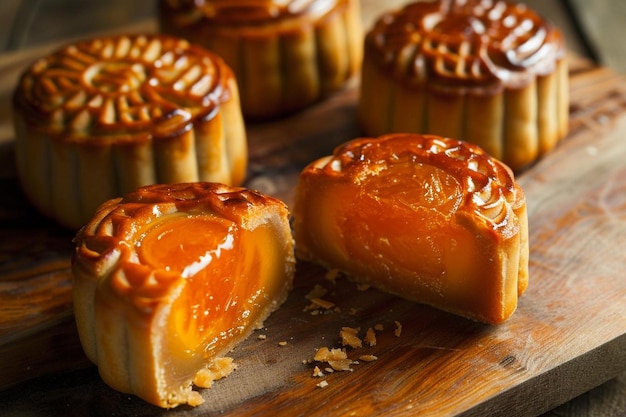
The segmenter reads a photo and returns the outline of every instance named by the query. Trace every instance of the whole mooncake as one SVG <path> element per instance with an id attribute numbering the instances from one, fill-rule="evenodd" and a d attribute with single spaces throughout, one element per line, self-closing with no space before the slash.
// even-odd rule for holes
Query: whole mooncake
<path id="1" fill-rule="evenodd" d="M 366 36 L 358 119 L 366 135 L 373 136 L 395 132 L 427 133 L 462 139 L 476 144 L 518 172 L 552 149 L 567 134 L 569 105 L 568 76 L 565 44 L 560 32 L 527 6 L 503 1 L 461 0 L 439 0 L 431 2 L 415 2 L 381 16 Z"/>
<path id="2" fill-rule="evenodd" d="M 76 248 L 72 264 L 74 309 L 81 343 L 88 358 L 96 364 L 104 382 L 119 391 L 133 394 L 153 404 L 167 408 L 182 404 L 199 405 L 203 400 L 199 393 L 192 390 L 192 383 L 203 388 L 232 370 L 232 363 L 223 357 L 264 321 L 286 298 L 292 284 L 295 266 L 293 243 L 286 205 L 278 200 L 249 190 L 212 183 L 190 183 L 184 184 L 147 186 L 101 205 L 94 217 L 78 233 L 75 239 Z"/>
<path id="3" fill-rule="evenodd" d="M 76 229 L 84 225 L 101 203 L 147 184 L 206 181 L 237 185 L 244 180 L 247 163 L 247 142 L 235 78 L 228 66 L 216 55 L 179 38 L 156 35 L 125 35 L 81 41 L 64 47 L 37 61 L 23 73 L 15 90 L 13 103 L 16 135 L 16 157 L 19 179 L 26 195 L 42 212 L 68 227 Z"/>
<path id="4" fill-rule="evenodd" d="M 307 166 L 300 175 L 293 212 L 297 257 L 343 272 L 352 279 L 400 296 L 475 320 L 494 324 L 503 322 L 516 310 L 518 298 L 528 286 L 528 228 L 525 196 L 508 167 L 491 157 L 475 145 L 433 135 L 392 134 L 381 137 L 356 139 L 338 147 L 332 155 L 320 159 Z"/>
<path id="5" fill-rule="evenodd" d="M 280 116 L 297 111 L 327 96 L 340 88 L 359 71 L 362 57 L 362 42 L 363 38 L 359 0 L 205 0 L 200 2 L 191 0 L 160 0 L 159 17 L 161 28 L 164 32 L 180 36 L 202 45 L 222 56 L 236 74 L 240 89 L 243 112 L 247 119 L 259 120 Z"/>

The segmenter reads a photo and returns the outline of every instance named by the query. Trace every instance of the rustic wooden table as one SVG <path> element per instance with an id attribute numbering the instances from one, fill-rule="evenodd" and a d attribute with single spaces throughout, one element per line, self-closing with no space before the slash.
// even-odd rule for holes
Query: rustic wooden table
<path id="1" fill-rule="evenodd" d="M 570 203 L 576 217 L 593 196 L 594 181 L 577 172 L 577 158 L 598 157 L 586 169 L 617 194 L 626 194 L 626 174 L 623 163 L 626 128 L 626 81 L 613 71 L 576 59 L 572 76 L 572 134 L 555 153 L 520 178 L 528 193 L 544 205 L 534 209 L 534 270 L 539 282 L 522 307 L 518 320 L 486 338 L 484 329 L 426 310 L 419 312 L 457 333 L 446 344 L 439 339 L 437 346 L 453 351 L 460 348 L 462 336 L 471 336 L 477 343 L 505 337 L 506 333 L 532 330 L 523 318 L 545 313 L 537 299 L 552 300 L 557 310 L 559 298 L 547 293 L 551 290 L 562 291 L 564 297 L 581 297 L 583 309 L 585 291 L 596 294 L 585 286 L 579 291 L 557 283 L 548 285 L 545 267 L 557 256 L 564 257 L 549 273 L 572 274 L 567 283 L 576 282 L 571 256 L 582 258 L 601 270 L 600 280 L 592 284 L 610 293 L 588 308 L 596 322 L 565 329 L 574 333 L 562 339 L 562 333 L 550 333 L 535 346 L 504 363 L 503 368 L 524 365 L 525 373 L 514 380 L 491 369 L 482 371 L 504 381 L 498 393 L 475 392 L 478 402 L 454 392 L 469 405 L 439 407 L 445 415 L 461 412 L 470 415 L 522 415 L 615 417 L 626 415 L 626 383 L 625 288 L 621 282 L 626 263 L 623 250 L 609 247 L 624 236 L 624 215 L 626 204 L 622 197 L 611 200 L 612 210 L 600 207 L 612 217 L 592 226 L 601 229 L 594 239 L 586 235 L 569 236 L 563 231 L 547 231 L 548 222 L 572 218 L 544 219 L 553 213 L 545 207 Z M 95 370 L 83 358 L 72 321 L 67 272 L 70 234 L 37 217 L 23 199 L 16 181 L 12 153 L 13 133 L 10 118 L 10 94 L 19 72 L 36 57 L 47 53 L 62 40 L 53 41 L 0 55 L 0 188 L 3 197 L 0 206 L 0 403 L 0 415 L 63 415 L 87 412 L 99 415 L 150 415 L 158 412 L 127 396 L 116 395 L 100 383 Z M 356 135 L 352 117 L 356 92 L 353 86 L 322 105 L 283 121 L 250 127 L 251 167 L 249 185 L 277 195 L 289 202 L 298 167 L 332 148 L 332 141 Z M 300 298 L 319 277 L 320 271 L 307 265 L 299 272 L 299 282 L 283 314 L 272 318 L 274 338 L 286 338 L 291 342 L 284 352 L 304 357 L 312 342 L 292 343 L 293 338 L 307 339 L 305 331 L 314 324 L 306 319 L 285 329 L 279 326 L 301 310 Z M 257 396 L 270 403 L 291 404 L 280 396 L 282 392 L 319 397 L 301 387 L 294 391 L 284 390 L 287 382 L 309 386 L 301 380 L 308 377 L 308 368 L 300 369 L 296 365 L 280 366 L 280 374 L 267 373 L 277 381 L 256 380 L 266 392 Z M 583 39 L 563 3 L 528 0 L 530 5 L 562 27 L 572 51 L 577 57 L 589 55 L 589 43 Z M 389 315 L 380 305 L 395 308 L 399 318 L 414 315 L 413 307 L 377 294 L 359 295 L 357 302 L 374 302 L 382 316 Z M 415 352 L 407 350 L 429 334 L 428 325 L 420 324 L 415 327 L 405 326 L 407 335 L 401 350 L 393 351 L 400 359 Z M 381 9 L 405 2 L 363 0 L 364 21 L 368 26 Z M 328 317 L 316 323 L 316 331 L 334 338 L 333 330 L 349 317 Z M 277 360 L 269 346 L 261 347 L 251 341 L 241 348 L 240 355 L 262 350 L 265 366 Z M 238 416 L 261 410 L 248 400 L 238 406 L 221 402 L 222 409 Z M 557 193 L 562 186 L 584 189 L 574 199 L 545 197 L 548 191 Z M 553 244 L 571 248 L 576 238 L 595 247 L 574 246 L 574 252 L 552 252 L 545 247 L 546 235 Z M 155 31 L 154 21 L 150 20 L 111 30 L 117 31 Z M 600 250 L 615 252 L 614 259 L 604 259 L 611 266 L 603 267 L 590 256 Z M 435 363 L 444 359 L 422 351 L 417 357 Z M 346 376 L 337 377 L 336 381 L 358 390 Z M 577 224 L 569 232 L 596 231 Z M 343 408 L 330 406 L 320 411 L 332 413 Z M 322 129 L 315 122 L 325 116 L 327 123 Z M 392 400 L 398 400 L 392 388 L 387 395 Z M 177 413 L 193 415 L 193 410 L 183 409 Z M 573 304 L 559 307 L 566 310 L 578 308 Z M 570 179 L 560 176 L 560 171 L 572 174 Z M 485 354 L 485 350 L 474 348 L 477 356 Z M 556 339 L 565 345 L 554 350 Z M 596 157 L 603 150 L 612 155 Z M 609 300 L 617 305 L 601 305 Z M 358 369 L 352 377 L 359 380 Z M 544 363 L 553 359 L 554 366 Z"/>

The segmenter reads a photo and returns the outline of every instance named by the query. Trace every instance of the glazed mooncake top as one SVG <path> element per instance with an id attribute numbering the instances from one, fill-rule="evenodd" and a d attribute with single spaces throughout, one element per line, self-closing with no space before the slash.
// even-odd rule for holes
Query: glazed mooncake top
<path id="1" fill-rule="evenodd" d="M 318 17 L 332 10 L 338 4 L 343 3 L 347 0 L 199 0 L 163 0 L 164 4 L 171 9 L 187 12 L 190 20 L 205 19 L 221 23 L 236 24 L 251 24 L 298 16 L 306 14 L 312 17 Z"/>
<path id="2" fill-rule="evenodd" d="M 361 190 L 379 201 L 387 199 L 392 204 L 400 204 L 409 211 L 413 207 L 429 208 L 452 216 L 464 213 L 470 218 L 478 218 L 485 227 L 498 231 L 501 235 L 506 236 L 516 233 L 519 226 L 514 210 L 526 202 L 522 189 L 518 186 L 510 169 L 475 145 L 465 142 L 433 135 L 405 134 L 397 133 L 374 138 L 359 138 L 338 147 L 332 156 L 324 158 L 308 167 L 310 173 L 346 179 L 359 186 Z"/>
<path id="3" fill-rule="evenodd" d="M 30 127 L 60 140 L 76 142 L 134 142 L 174 136 L 191 128 L 194 122 L 212 118 L 221 104 L 231 99 L 228 81 L 233 77 L 230 70 L 218 56 L 179 38 L 160 35 L 134 35 L 97 38 L 68 45 L 37 61 L 22 75 L 14 95 L 14 106 L 23 116 Z"/>
<path id="4" fill-rule="evenodd" d="M 452 90 L 463 88 L 486 89 L 500 89 L 504 86 L 513 87 L 525 85 L 537 76 L 553 72 L 557 61 L 565 55 L 565 45 L 560 31 L 551 25 L 535 12 L 522 4 L 515 4 L 500 0 L 439 0 L 432 2 L 415 2 L 380 16 L 366 38 L 366 48 L 374 56 L 378 63 L 404 82 L 418 86 L 427 80 L 438 88 Z"/>
<path id="5" fill-rule="evenodd" d="M 244 230 L 253 230 L 268 221 L 267 209 L 287 217 L 287 209 L 284 203 L 272 197 L 239 187 L 232 187 L 217 183 L 197 182 L 195 183 L 161 184 L 145 186 L 122 197 L 110 200 L 102 204 L 94 216 L 78 233 L 74 241 L 77 250 L 74 262 L 107 278 L 113 291 L 120 294 L 129 294 L 128 301 L 148 311 L 170 292 L 177 281 L 193 276 L 206 267 L 212 260 L 226 256 L 221 252 L 232 251 L 235 246 L 234 239 Z"/>

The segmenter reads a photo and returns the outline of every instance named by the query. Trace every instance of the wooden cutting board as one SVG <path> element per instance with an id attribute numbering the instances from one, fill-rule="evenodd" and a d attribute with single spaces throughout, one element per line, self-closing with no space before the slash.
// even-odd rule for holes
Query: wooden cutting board
<path id="1" fill-rule="evenodd" d="M 196 409 L 184 407 L 172 411 L 178 415 L 272 416 L 277 415 L 485 415 L 530 416 L 549 410 L 626 370 L 626 80 L 610 71 L 575 60 L 571 72 L 571 133 L 556 150 L 519 177 L 528 199 L 531 247 L 530 286 L 513 318 L 498 327 L 479 324 L 372 290 L 362 291 L 344 279 L 328 281 L 323 270 L 311 264 L 299 263 L 294 289 L 285 305 L 268 319 L 265 326 L 232 352 L 239 370 L 202 393 L 206 403 Z M 102 383 L 95 368 L 82 355 L 72 315 L 69 267 L 73 234 L 40 217 L 25 201 L 15 178 L 9 96 L 17 73 L 32 57 L 18 55 L 0 65 L 0 170 L 0 400 L 2 415 L 87 415 L 97 409 L 99 414 L 145 416 L 166 413 L 132 396 L 117 393 Z M 304 165 L 359 134 L 355 121 L 357 88 L 353 85 L 324 102 L 288 119 L 248 126 L 251 156 L 248 186 L 283 199 L 291 206 L 296 177 Z M 344 325 L 365 330 L 380 324 L 376 346 L 347 350 L 350 358 L 374 354 L 378 359 L 353 365 L 351 370 L 314 377 L 312 359 L 318 347 L 340 347 L 339 332 Z M 317 283 L 330 291 L 324 298 L 335 305 L 329 310 L 309 311 L 306 296 Z"/>

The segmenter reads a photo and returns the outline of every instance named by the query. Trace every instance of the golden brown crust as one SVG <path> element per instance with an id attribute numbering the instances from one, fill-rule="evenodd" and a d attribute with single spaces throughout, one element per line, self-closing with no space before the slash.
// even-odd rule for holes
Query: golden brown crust
<path id="1" fill-rule="evenodd" d="M 219 57 L 181 39 L 160 35 L 140 35 L 92 39 L 71 44 L 35 62 L 22 76 L 14 96 L 14 104 L 30 128 L 63 142 L 87 143 L 91 146 L 104 146 L 112 142 L 118 144 L 144 142 L 178 136 L 194 124 L 212 118 L 222 105 L 231 99 L 230 82 L 234 75 Z"/>
<path id="2" fill-rule="evenodd" d="M 97 365 L 104 381 L 116 390 L 134 394 L 160 407 L 174 407 L 185 402 L 196 406 L 202 399 L 191 390 L 192 381 L 207 386 L 207 368 L 245 338 L 285 301 L 292 284 L 295 262 L 287 209 L 283 202 L 248 190 L 212 183 L 189 183 L 185 184 L 146 186 L 121 198 L 105 202 L 91 221 L 80 230 L 75 239 L 76 249 L 72 264 L 75 314 L 81 342 L 88 357 Z"/>
<path id="3" fill-rule="evenodd" d="M 379 18 L 367 35 L 365 47 L 379 65 L 408 85 L 422 84 L 428 79 L 428 88 L 446 93 L 470 91 L 474 94 L 501 92 L 503 88 L 517 88 L 528 84 L 538 75 L 546 75 L 555 71 L 557 62 L 565 56 L 564 41 L 560 31 L 524 5 L 497 1 L 487 3 L 477 0 L 471 0 L 462 2 L 440 0 L 432 2 L 413 2 L 401 9 L 386 13 Z"/>
<path id="4" fill-rule="evenodd" d="M 248 119 L 264 119 L 279 116 L 299 110 L 323 98 L 342 87 L 359 70 L 362 53 L 362 33 L 359 2 L 355 0 L 272 1 L 258 2 L 210 0 L 202 3 L 180 0 L 161 0 L 159 8 L 160 23 L 162 31 L 189 39 L 217 52 L 233 69 L 240 84 L 243 112 Z"/>
<path id="5" fill-rule="evenodd" d="M 26 194 L 43 212 L 69 227 L 77 229 L 87 221 L 100 203 L 146 184 L 200 181 L 213 181 L 236 185 L 244 180 L 247 163 L 247 143 L 236 82 L 230 69 L 219 57 L 182 39 L 160 35 L 134 35 L 97 38 L 68 45 L 37 61 L 24 72 L 14 93 L 14 111 L 18 173 Z M 30 160 L 35 157 L 44 159 L 36 164 Z"/>
<path id="6" fill-rule="evenodd" d="M 567 79 L 565 46 L 561 32 L 525 6 L 501 1 L 487 3 L 476 0 L 462 2 L 437 0 L 433 2 L 415 2 L 381 16 L 366 36 L 359 108 L 359 119 L 364 132 L 371 137 L 393 132 L 429 133 L 456 138 L 479 144 L 493 156 L 501 160 L 517 171 L 525 167 L 553 148 L 567 132 Z"/>
<path id="7" fill-rule="evenodd" d="M 528 249 L 525 197 L 509 169 L 474 145 L 433 135 L 395 134 L 380 137 L 356 139 L 337 148 L 333 155 L 316 161 L 303 170 L 298 186 L 293 214 L 298 256 L 347 273 L 352 278 L 402 296 L 471 318 L 492 323 L 502 322 L 515 310 L 518 297 L 527 287 Z"/>

